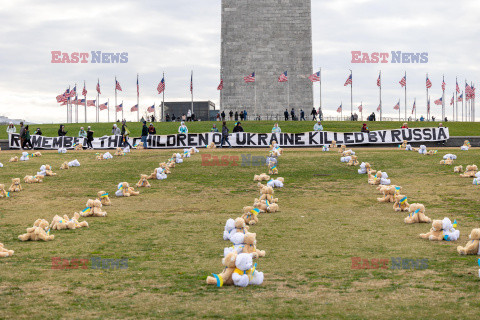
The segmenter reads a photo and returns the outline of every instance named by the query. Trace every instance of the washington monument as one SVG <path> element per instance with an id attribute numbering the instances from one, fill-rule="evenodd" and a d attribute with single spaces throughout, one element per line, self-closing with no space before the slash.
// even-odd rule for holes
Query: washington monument
<path id="1" fill-rule="evenodd" d="M 221 65 L 221 76 L 224 82 L 224 87 L 221 93 L 221 109 L 226 110 L 247 110 L 250 116 L 257 114 L 261 116 L 283 114 L 284 110 L 294 108 L 297 112 L 302 107 L 306 112 L 313 107 L 313 88 L 308 76 L 313 73 L 312 62 L 311 0 L 222 0 Z M 245 83 L 244 78 L 255 72 L 255 82 Z M 288 82 L 279 82 L 278 79 L 286 71 L 288 76 Z"/>

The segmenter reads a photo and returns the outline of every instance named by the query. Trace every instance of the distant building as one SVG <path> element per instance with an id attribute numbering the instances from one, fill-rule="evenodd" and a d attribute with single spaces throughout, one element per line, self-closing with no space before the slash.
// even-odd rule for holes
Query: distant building
<path id="1" fill-rule="evenodd" d="M 20 119 L 9 119 L 9 118 L 4 116 L 0 116 L 0 125 L 8 125 L 11 121 L 14 125 L 18 125 L 21 123 L 19 122 L 24 122 L 26 124 L 28 123 L 24 120 Z"/>
<path id="2" fill-rule="evenodd" d="M 215 108 L 215 104 L 211 101 L 193 101 L 193 113 L 195 114 L 195 118 L 202 121 L 206 121 L 213 120 L 212 115 L 217 113 Z M 181 101 L 179 102 L 165 102 L 165 109 L 164 114 L 167 115 L 167 112 L 171 116 L 174 114 L 176 118 L 180 118 L 183 114 L 187 115 L 188 112 L 191 108 L 191 101 Z"/>

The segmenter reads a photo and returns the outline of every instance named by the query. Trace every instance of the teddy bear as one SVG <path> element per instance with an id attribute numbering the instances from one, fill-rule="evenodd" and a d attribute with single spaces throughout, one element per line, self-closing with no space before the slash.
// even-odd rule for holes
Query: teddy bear
<path id="1" fill-rule="evenodd" d="M 112 159 L 113 159 L 113 157 L 109 152 L 105 152 L 107 153 L 103 154 L 103 159 L 107 160 Z"/>
<path id="2" fill-rule="evenodd" d="M 440 163 L 442 165 L 453 165 L 453 160 L 451 159 L 444 159 L 446 160 L 441 160 Z"/>
<path id="3" fill-rule="evenodd" d="M 55 215 L 50 225 L 50 229 L 53 230 L 61 230 L 70 229 L 67 224 L 68 220 L 69 219 L 65 219 L 57 215 Z"/>
<path id="4" fill-rule="evenodd" d="M 245 206 L 247 207 L 243 207 L 243 213 L 242 217 L 247 225 L 255 225 L 257 222 L 258 224 L 258 214 L 260 213 L 264 213 L 265 211 L 259 209 L 252 206 Z"/>
<path id="5" fill-rule="evenodd" d="M 243 218 L 239 217 L 238 216 L 235 220 L 235 233 L 241 233 L 245 234 L 247 233 L 249 228 L 246 224 L 245 220 Z"/>
<path id="6" fill-rule="evenodd" d="M 164 173 L 166 174 L 170 174 L 171 172 L 168 165 L 166 164 L 168 163 L 163 162 L 159 164 L 159 167 L 163 169 L 164 169 Z"/>
<path id="7" fill-rule="evenodd" d="M 49 176 L 54 176 L 57 174 L 53 172 L 51 166 L 47 164 L 46 165 L 42 165 L 40 168 L 40 172 L 46 174 L 42 174 L 40 175 Z"/>
<path id="8" fill-rule="evenodd" d="M 463 171 L 463 166 L 461 165 L 459 166 L 455 166 L 454 169 L 454 173 L 462 173 Z"/>
<path id="9" fill-rule="evenodd" d="M 134 144 L 133 148 L 138 149 L 136 150 L 141 150 L 145 149 L 144 146 L 143 142 L 138 142 L 140 143 Z"/>
<path id="10" fill-rule="evenodd" d="M 357 156 L 356 155 L 352 155 L 351 158 L 351 160 L 346 164 L 349 166 L 355 166 L 359 165 L 359 163 L 357 159 Z"/>
<path id="11" fill-rule="evenodd" d="M 132 152 L 131 151 L 129 146 L 125 146 L 127 147 L 123 148 L 123 152 L 124 154 Z"/>
<path id="12" fill-rule="evenodd" d="M 465 140 L 463 145 L 461 146 L 461 150 L 464 151 L 468 151 L 471 146 L 470 142 L 468 141 L 470 140 Z"/>
<path id="13" fill-rule="evenodd" d="M 212 274 L 212 276 L 207 276 L 206 283 L 210 285 L 216 285 L 217 287 L 221 287 L 224 285 L 233 285 L 232 275 L 236 267 L 235 263 L 238 255 L 237 252 L 231 252 L 225 256 L 222 260 L 222 265 L 225 267 L 221 273 L 217 274 Z"/>
<path id="14" fill-rule="evenodd" d="M 18 162 L 19 161 L 17 156 L 13 156 L 15 157 L 11 157 L 9 161 L 10 162 Z"/>
<path id="15" fill-rule="evenodd" d="M 271 203 L 276 203 L 278 202 L 278 198 L 273 198 L 274 190 L 272 187 L 267 186 L 263 186 L 260 191 L 261 196 L 260 196 L 259 200 L 265 200 L 270 202 Z"/>
<path id="16" fill-rule="evenodd" d="M 392 180 L 388 179 L 388 174 L 386 172 L 382 172 L 381 176 L 380 177 L 380 184 L 383 185 L 390 185 Z"/>
<path id="17" fill-rule="evenodd" d="M 137 183 L 136 186 L 139 187 L 151 187 L 151 186 L 148 181 L 147 178 L 149 176 L 142 174 L 141 173 L 141 177 L 140 179 Z"/>
<path id="18" fill-rule="evenodd" d="M 102 205 L 105 206 L 109 206 L 111 205 L 111 201 L 109 197 L 109 194 L 104 191 L 101 191 L 97 192 L 97 199 L 99 199 Z"/>
<path id="19" fill-rule="evenodd" d="M 21 158 L 20 156 L 20 161 L 27 161 L 29 160 L 29 156 L 28 152 L 23 152 Z"/>
<path id="20" fill-rule="evenodd" d="M 173 159 L 169 160 L 167 163 L 167 167 L 170 168 L 175 168 L 176 164 L 175 160 Z"/>
<path id="21" fill-rule="evenodd" d="M 213 141 L 209 143 L 206 147 L 208 149 L 215 149 L 216 147 L 215 143 Z"/>
<path id="22" fill-rule="evenodd" d="M 480 240 L 480 228 L 474 228 L 476 229 L 472 229 L 471 234 L 470 232 L 469 239 L 470 239 L 465 246 L 466 247 L 458 246 L 457 248 L 457 252 L 462 255 L 480 255 L 480 248 L 479 244 Z"/>
<path id="23" fill-rule="evenodd" d="M 227 221 L 224 228 L 223 237 L 224 240 L 230 240 L 230 238 L 235 232 L 235 220 L 230 218 Z"/>
<path id="24" fill-rule="evenodd" d="M 394 211 L 398 212 L 399 211 L 409 211 L 410 205 L 407 201 L 408 200 L 407 196 L 399 194 L 395 194 L 394 199 L 394 203 L 393 207 Z"/>
<path id="25" fill-rule="evenodd" d="M 181 155 L 179 154 L 181 153 L 174 153 L 173 156 L 174 159 L 177 164 L 183 163 L 184 160 L 183 159 Z"/>
<path id="26" fill-rule="evenodd" d="M 13 256 L 14 252 L 13 250 L 9 250 L 5 248 L 3 243 L 0 243 L 0 257 L 9 257 Z"/>
<path id="27" fill-rule="evenodd" d="M 367 164 L 369 163 L 362 162 L 360 165 L 360 169 L 358 169 L 358 174 L 367 174 Z"/>
<path id="28" fill-rule="evenodd" d="M 424 155 L 433 155 L 437 154 L 438 150 L 430 150 Z"/>
<path id="29" fill-rule="evenodd" d="M 104 154 L 96 153 L 96 155 L 95 159 L 99 161 L 104 160 L 103 155 Z"/>
<path id="30" fill-rule="evenodd" d="M 67 153 L 67 149 L 65 148 L 59 148 L 58 151 L 59 154 L 63 154 Z"/>
<path id="31" fill-rule="evenodd" d="M 462 174 L 460 174 L 460 177 L 474 177 L 478 170 L 478 167 L 475 165 L 467 165 L 465 172 Z"/>
<path id="32" fill-rule="evenodd" d="M 344 163 L 348 163 L 352 158 L 352 156 L 347 156 L 343 157 L 343 155 L 340 159 L 341 162 Z"/>
<path id="33" fill-rule="evenodd" d="M 274 188 L 282 188 L 284 185 L 284 178 L 282 177 L 278 177 L 275 179 L 271 179 L 267 182 L 267 186 Z"/>
<path id="34" fill-rule="evenodd" d="M 97 200 L 88 199 L 87 201 L 86 208 L 82 210 L 83 211 L 78 214 L 83 217 L 105 217 L 107 214 L 107 212 L 102 211 L 102 205 L 100 200 L 96 199 Z"/>
<path id="35" fill-rule="evenodd" d="M 384 194 L 386 190 L 390 189 L 390 187 L 393 187 L 395 190 L 395 194 L 399 194 L 402 188 L 401 186 L 391 185 L 380 185 L 375 189 L 379 191 L 379 193 Z M 394 202 L 393 200 L 392 202 Z"/>
<path id="36" fill-rule="evenodd" d="M 414 203 L 410 205 L 409 209 L 410 213 L 409 216 L 404 219 L 404 222 L 408 224 L 417 223 L 430 223 L 432 220 L 428 217 L 425 214 L 425 208 L 423 204 L 415 203 Z"/>
<path id="37" fill-rule="evenodd" d="M 330 143 L 330 148 L 335 149 L 333 148 L 337 148 L 337 145 L 335 140 L 332 140 L 331 145 Z"/>
<path id="38" fill-rule="evenodd" d="M 346 145 L 341 145 L 338 151 L 338 153 L 343 153 L 346 149 Z"/>
<path id="39" fill-rule="evenodd" d="M 79 161 L 76 159 L 74 160 L 73 160 L 69 162 L 68 161 L 68 166 L 71 167 L 79 167 L 80 165 Z"/>
<path id="40" fill-rule="evenodd" d="M 156 170 L 155 168 L 156 176 L 155 178 L 158 180 L 162 180 L 167 179 L 166 169 L 161 168 L 157 168 Z"/>
<path id="41" fill-rule="evenodd" d="M 116 156 L 124 156 L 125 154 L 123 150 L 121 149 L 123 148 L 117 147 L 116 150 L 117 151 L 113 154 Z"/>
<path id="42" fill-rule="evenodd" d="M 264 211 L 264 212 L 273 213 L 279 211 L 279 207 L 277 203 L 270 203 L 269 201 L 265 200 L 254 199 L 254 203 L 253 205 L 254 207 Z"/>
<path id="43" fill-rule="evenodd" d="M 41 152 L 37 151 L 38 152 L 32 153 L 32 157 L 41 157 L 42 156 Z"/>
<path id="44" fill-rule="evenodd" d="M 21 181 L 20 178 L 13 178 L 12 181 L 12 183 L 9 189 L 9 192 L 18 192 L 22 191 Z"/>
<path id="45" fill-rule="evenodd" d="M 44 181 L 43 180 L 44 176 L 40 175 L 32 176 L 28 176 L 28 175 L 24 177 L 24 182 L 28 184 L 36 183 L 40 183 Z"/>
<path id="46" fill-rule="evenodd" d="M 184 150 L 183 148 L 183 153 L 182 157 L 185 158 L 190 158 L 191 156 L 190 149 L 186 148 Z"/>
<path id="47" fill-rule="evenodd" d="M 473 185 L 480 185 L 480 178 L 476 177 L 478 178 L 474 178 L 472 182 Z"/>
<path id="48" fill-rule="evenodd" d="M 254 181 L 268 181 L 270 180 L 270 176 L 265 173 L 261 173 L 260 175 L 254 175 Z"/>
<path id="49" fill-rule="evenodd" d="M 83 144 L 81 143 L 77 143 L 79 144 L 74 144 L 74 150 L 77 151 L 83 150 Z"/>
<path id="50" fill-rule="evenodd" d="M 402 144 L 398 147 L 401 148 L 406 148 L 408 142 L 406 141 L 408 140 L 403 140 Z"/>
<path id="51" fill-rule="evenodd" d="M 395 198 L 396 190 L 394 186 L 387 186 L 383 188 L 382 189 L 383 197 L 381 198 L 377 198 L 378 202 L 395 202 Z"/>
<path id="52" fill-rule="evenodd" d="M 409 144 L 407 144 L 405 148 L 405 151 L 412 151 L 413 150 L 411 145 Z"/>
<path id="53" fill-rule="evenodd" d="M 47 241 L 54 240 L 54 235 L 50 235 L 49 222 L 43 219 L 37 219 L 34 224 L 32 228 L 27 228 L 27 233 L 18 236 L 18 239 L 22 241 L 29 241 L 27 240 L 36 241 L 40 240 Z"/>
<path id="54" fill-rule="evenodd" d="M 278 169 L 275 163 L 274 162 L 270 162 L 268 163 L 269 171 L 269 175 L 277 175 L 278 173 Z"/>
<path id="55" fill-rule="evenodd" d="M 457 159 L 457 156 L 453 154 L 447 154 L 446 155 L 445 154 L 443 158 L 444 160 L 448 159 L 455 160 Z"/>
<path id="56" fill-rule="evenodd" d="M 371 174 L 373 173 L 368 173 L 368 183 L 372 185 L 379 185 L 381 180 L 382 173 L 381 171 L 377 171 L 375 175 Z"/>
<path id="57" fill-rule="evenodd" d="M 79 222 L 78 219 L 80 219 L 80 214 L 77 212 L 75 212 L 72 218 L 70 218 L 66 215 L 63 216 L 63 217 L 67 222 L 68 229 L 73 229 L 85 227 L 89 227 L 88 222 L 86 221 Z"/>
<path id="58" fill-rule="evenodd" d="M 0 198 L 6 197 L 6 198 L 10 197 L 10 192 L 8 192 L 5 190 L 5 186 L 4 184 L 0 184 Z"/>
<path id="59" fill-rule="evenodd" d="M 130 187 L 128 183 L 126 182 L 120 182 L 118 186 L 115 195 L 118 197 L 122 196 L 126 196 L 126 197 L 139 195 L 139 192 L 135 191 L 133 187 Z"/>
<path id="60" fill-rule="evenodd" d="M 446 217 L 442 220 L 433 220 L 432 227 L 428 233 L 419 234 L 422 239 L 428 239 L 432 241 L 439 241 L 443 240 L 450 241 L 455 241 L 459 238 L 460 232 L 454 229 L 454 224 L 456 227 L 456 221 L 452 224 L 450 219 Z"/>
<path id="61" fill-rule="evenodd" d="M 355 155 L 355 152 L 350 149 L 348 150 L 343 151 L 343 153 L 342 153 L 344 157 L 348 156 L 352 156 Z"/>
<path id="62" fill-rule="evenodd" d="M 418 153 L 421 154 L 426 154 L 427 152 L 426 146 L 425 145 L 421 145 L 419 149 L 418 148 Z"/>
<path id="63" fill-rule="evenodd" d="M 263 283 L 264 277 L 263 272 L 256 271 L 256 265 L 253 264 L 253 258 L 252 254 L 246 253 L 241 253 L 236 256 L 235 262 L 235 269 L 231 277 L 235 286 L 245 287 L 249 285 L 259 285 Z"/>
<path id="64" fill-rule="evenodd" d="M 256 244 L 256 233 L 246 233 L 244 237 L 244 244 L 243 248 L 242 253 L 247 253 L 252 254 L 252 258 L 264 257 L 266 253 L 264 252 L 266 251 L 257 249 Z"/>
<path id="65" fill-rule="evenodd" d="M 324 152 L 328 152 L 329 150 L 329 146 L 327 145 L 323 145 L 322 150 Z"/>
<path id="66" fill-rule="evenodd" d="M 69 169 L 69 166 L 67 161 L 65 161 L 65 163 L 64 161 L 60 167 L 61 170 L 64 170 Z"/>

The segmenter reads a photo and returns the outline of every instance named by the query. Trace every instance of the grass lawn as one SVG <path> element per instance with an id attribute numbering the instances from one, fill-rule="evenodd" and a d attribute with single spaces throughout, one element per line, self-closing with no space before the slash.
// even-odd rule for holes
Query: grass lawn
<path id="1" fill-rule="evenodd" d="M 480 226 L 478 186 L 472 186 L 472 179 L 462 178 L 453 173 L 453 167 L 438 164 L 444 154 L 452 152 L 459 156 L 454 165 L 479 163 L 480 149 L 461 152 L 457 149 L 439 150 L 437 155 L 427 156 L 395 149 L 356 149 L 359 160 L 371 162 L 373 168 L 387 171 L 393 184 L 401 185 L 409 203 L 420 202 L 426 205 L 426 215 L 433 219 L 456 218 L 461 235 L 458 242 L 436 242 L 420 239 L 417 234 L 429 231 L 431 224 L 405 225 L 403 219 L 409 214 L 393 212 L 392 204 L 378 203 L 375 187 L 367 184 L 367 176 L 357 174 L 358 167 L 348 167 L 340 161 L 338 152 L 322 152 L 317 149 L 287 149 L 279 160 L 279 176 L 285 177 L 285 187 L 274 192 L 279 201 L 280 212 L 260 215 L 258 224 L 250 229 L 257 234 L 257 247 L 268 254 L 258 261 L 258 270 L 264 272 L 265 280 L 262 286 L 242 288 L 206 286 L 205 279 L 211 272 L 220 273 L 223 248 L 231 244 L 221 238 L 226 219 L 240 216 L 242 207 L 253 203 L 259 192 L 252 175 L 265 172 L 265 168 L 248 166 L 202 167 L 201 154 L 237 156 L 248 153 L 257 156 L 265 156 L 268 150 L 230 149 L 203 150 L 173 169 L 167 180 L 151 182 L 153 187 L 141 189 L 138 197 L 117 198 L 113 195 L 119 182 L 137 183 L 140 173 L 149 173 L 172 154 L 167 150 L 135 151 L 125 156 L 106 161 L 95 161 L 95 152 L 42 152 L 44 156 L 22 163 L 8 163 L 8 158 L 21 152 L 0 151 L 0 160 L 5 166 L 0 169 L 0 182 L 9 186 L 11 178 L 35 174 L 43 163 L 52 165 L 58 176 L 46 178 L 43 184 L 23 185 L 24 191 L 0 200 L 0 241 L 15 252 L 14 257 L 0 258 L 0 298 L 3 303 L 1 318 L 70 318 L 220 318 L 243 319 L 247 318 L 292 319 L 332 318 L 447 319 L 477 319 L 480 311 L 480 282 L 476 256 L 458 256 L 456 245 L 465 245 L 471 229 Z M 87 218 L 90 228 L 53 232 L 55 239 L 49 242 L 20 242 L 17 237 L 38 218 L 52 219 L 54 215 L 72 214 L 85 208 L 87 199 L 94 198 L 100 189 L 109 192 L 114 205 L 102 208 L 109 213 L 106 218 Z M 52 257 L 71 258 L 129 258 L 127 270 L 51 270 Z M 428 268 L 422 270 L 352 269 L 352 256 L 367 259 L 428 259 Z M 60 163 L 78 158 L 82 166 L 59 171 Z M 339 130 L 353 124 L 347 122 L 326 124 Z M 255 124 L 266 131 L 272 123 Z M 211 124 L 197 123 L 199 132 Z"/>
<path id="2" fill-rule="evenodd" d="M 480 123 L 460 122 L 449 122 L 443 124 L 449 127 L 451 136 L 480 136 Z M 86 129 L 89 124 L 95 132 L 94 136 L 97 137 L 111 134 L 112 127 L 113 123 L 97 123 L 81 124 L 66 124 L 65 126 L 69 136 L 78 136 L 79 128 L 83 126 Z M 362 122 L 358 121 L 354 122 L 348 121 L 323 121 L 324 130 L 338 132 L 359 132 L 362 126 Z M 299 133 L 313 131 L 314 121 L 279 121 L 279 125 L 283 132 L 294 133 Z M 274 121 L 245 121 L 241 123 L 246 132 L 266 133 L 271 132 Z M 222 122 L 196 122 L 187 124 L 190 133 L 196 133 L 209 132 L 213 124 L 215 123 L 220 130 Z M 370 130 L 397 129 L 401 127 L 404 122 L 393 121 L 375 122 L 366 122 Z M 40 127 L 44 136 L 55 137 L 59 128 L 59 124 L 42 124 L 38 125 L 30 125 L 30 131 L 32 135 L 36 128 Z M 174 134 L 178 132 L 179 122 L 170 122 L 166 123 L 154 123 L 158 134 Z M 127 124 L 132 134 L 132 137 L 137 137 L 141 135 L 142 124 L 134 122 Z M 409 122 L 410 128 L 419 127 L 437 127 L 439 122 Z M 0 126 L 0 139 L 7 139 L 6 126 Z M 228 121 L 228 126 L 231 132 L 234 125 L 234 121 Z M 19 126 L 17 126 L 17 134 L 19 131 Z"/>

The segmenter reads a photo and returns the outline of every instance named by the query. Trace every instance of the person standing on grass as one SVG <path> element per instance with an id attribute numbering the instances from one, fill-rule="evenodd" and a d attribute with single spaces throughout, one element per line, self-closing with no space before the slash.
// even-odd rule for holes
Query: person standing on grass
<path id="1" fill-rule="evenodd" d="M 20 129 L 19 133 L 20 137 L 20 144 L 22 147 L 23 150 L 25 131 L 25 128 L 22 121 L 21 123 L 20 121 Z"/>
<path id="2" fill-rule="evenodd" d="M 130 133 L 129 129 L 127 127 L 125 119 L 122 124 L 121 134 L 122 136 L 123 147 L 129 146 L 129 148 L 133 148 L 132 147 L 128 141 L 128 140 Z"/>
<path id="3" fill-rule="evenodd" d="M 241 113 L 239 114 L 240 116 L 240 120 L 243 121 L 244 119 L 244 117 L 243 110 L 239 112 Z"/>
<path id="4" fill-rule="evenodd" d="M 300 108 L 300 121 L 303 121 L 301 120 L 305 121 L 305 113 L 302 108 L 301 110 Z"/>
<path id="5" fill-rule="evenodd" d="M 65 132 L 65 126 L 62 124 L 61 124 L 59 129 L 58 131 L 58 135 L 59 137 L 66 136 L 67 132 L 66 130 Z"/>
<path id="6" fill-rule="evenodd" d="M 311 112 L 312 118 L 313 122 L 314 121 L 317 115 L 317 112 L 315 108 L 313 107 Z"/>
<path id="7" fill-rule="evenodd" d="M 84 129 L 84 127 L 81 127 L 79 132 L 78 135 L 79 138 L 84 138 L 88 135 L 87 134 Z"/>
<path id="8" fill-rule="evenodd" d="M 219 132 L 218 127 L 217 129 L 216 124 L 213 124 L 213 126 L 210 132 Z"/>
<path id="9" fill-rule="evenodd" d="M 230 121 L 234 120 L 233 119 L 233 112 L 234 111 L 230 110 L 229 115 Z"/>
<path id="10" fill-rule="evenodd" d="M 224 111 L 222 109 L 221 116 L 221 120 L 224 121 L 225 121 L 225 116 L 226 116 Z"/>
<path id="11" fill-rule="evenodd" d="M 272 133 L 281 133 L 281 129 L 278 125 L 278 123 L 275 123 L 273 128 L 272 129 Z"/>
<path id="12" fill-rule="evenodd" d="M 147 142 L 148 132 L 148 128 L 146 124 L 146 120 L 145 122 L 144 120 L 142 128 L 141 140 L 142 144 L 143 142 L 144 148 L 147 148 Z"/>
<path id="13" fill-rule="evenodd" d="M 289 114 L 287 109 L 285 109 L 284 114 L 285 121 L 288 121 L 289 117 Z"/>
<path id="14" fill-rule="evenodd" d="M 93 139 L 93 135 L 94 131 L 92 131 L 90 126 L 88 126 L 87 129 L 87 149 L 93 149 L 92 143 Z"/>
<path id="15" fill-rule="evenodd" d="M 6 130 L 8 136 L 9 135 L 15 133 L 16 133 L 16 128 L 13 124 L 13 122 L 10 122 Z"/>
<path id="16" fill-rule="evenodd" d="M 229 141 L 229 130 L 226 125 L 226 123 L 227 122 L 223 121 L 222 128 L 222 138 L 220 148 L 223 148 L 223 145 L 225 142 L 228 143 L 229 147 L 232 147 Z"/>
<path id="17" fill-rule="evenodd" d="M 247 121 L 247 111 L 245 108 L 243 112 L 244 114 L 244 120 Z"/>
<path id="18" fill-rule="evenodd" d="M 149 135 L 156 135 L 156 129 L 151 122 L 148 129 Z"/>
<path id="19" fill-rule="evenodd" d="M 187 123 L 188 121 L 192 121 L 191 119 L 192 115 L 191 111 L 192 110 L 188 109 L 186 119 Z"/>
<path id="20" fill-rule="evenodd" d="M 112 132 L 112 135 L 121 135 L 121 132 L 117 125 L 118 124 L 113 124 L 112 130 L 111 134 Z"/>
<path id="21" fill-rule="evenodd" d="M 238 121 L 235 125 L 234 130 L 233 128 L 233 133 L 240 132 L 244 132 L 243 126 L 242 128 L 240 121 L 239 123 Z"/>
<path id="22" fill-rule="evenodd" d="M 33 146 L 30 140 L 31 138 L 30 134 L 29 127 L 30 126 L 26 125 L 24 131 L 24 139 L 22 147 L 24 149 L 28 146 L 30 146 L 26 149 L 33 149 Z"/>
<path id="23" fill-rule="evenodd" d="M 178 133 L 181 134 L 186 134 L 188 133 L 188 129 L 184 122 L 182 120 L 181 124 L 178 129 Z"/>
<path id="24" fill-rule="evenodd" d="M 323 131 L 323 127 L 320 120 L 314 125 L 314 131 Z"/>
<path id="25" fill-rule="evenodd" d="M 234 120 L 237 121 L 238 121 L 239 116 L 238 111 L 235 111 Z"/>

